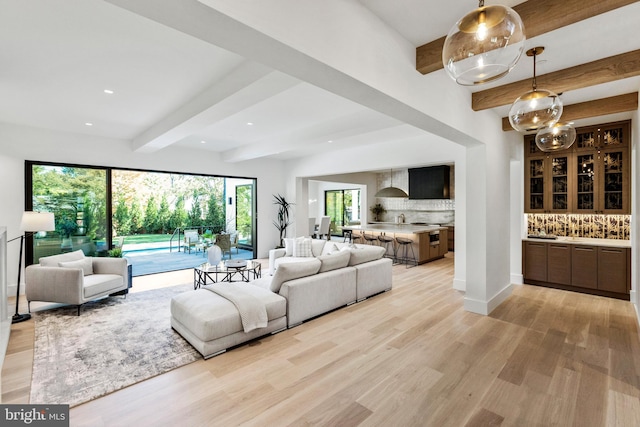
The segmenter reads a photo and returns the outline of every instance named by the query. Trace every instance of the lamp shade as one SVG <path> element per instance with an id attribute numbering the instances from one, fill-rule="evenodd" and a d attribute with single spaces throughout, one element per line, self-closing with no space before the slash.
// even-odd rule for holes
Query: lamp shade
<path id="1" fill-rule="evenodd" d="M 484 6 L 484 1 L 480 1 L 478 8 L 470 12 L 458 21 L 450 30 L 445 40 L 442 53 L 442 59 L 445 70 L 459 85 L 475 85 L 489 82 L 504 76 L 515 66 L 523 51 L 526 38 L 524 31 L 524 26 L 520 17 L 513 9 L 500 5 Z"/>
<path id="2" fill-rule="evenodd" d="M 375 195 L 375 197 L 386 198 L 409 198 L 408 194 L 402 189 L 396 187 L 390 186 L 391 187 L 386 187 L 379 190 Z"/>
<path id="3" fill-rule="evenodd" d="M 55 231 L 55 223 L 54 214 L 49 212 L 37 212 L 27 211 L 23 213 L 23 214 L 20 226 L 21 230 L 29 232 L 46 231 Z"/>
<path id="4" fill-rule="evenodd" d="M 543 128 L 538 131 L 535 138 L 536 144 L 541 151 L 548 152 L 553 152 L 569 148 L 574 142 L 576 138 L 576 131 L 571 124 L 558 122 L 552 126 Z"/>

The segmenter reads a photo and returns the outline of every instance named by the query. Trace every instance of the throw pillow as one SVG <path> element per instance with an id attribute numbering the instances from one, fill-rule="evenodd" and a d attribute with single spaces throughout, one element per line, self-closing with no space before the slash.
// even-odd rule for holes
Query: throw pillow
<path id="1" fill-rule="evenodd" d="M 333 243 L 331 247 L 324 255 L 330 255 L 340 251 L 340 249 Z"/>
<path id="2" fill-rule="evenodd" d="M 317 258 L 321 261 L 321 265 L 319 273 L 347 267 L 351 256 L 350 251 L 338 251 L 328 255 L 323 255 Z"/>
<path id="3" fill-rule="evenodd" d="M 83 276 L 93 275 L 92 257 L 86 257 L 81 260 L 74 261 L 60 262 L 58 264 L 59 267 L 70 268 L 79 268 L 83 270 Z"/>
<path id="4" fill-rule="evenodd" d="M 285 256 L 293 256 L 293 250 L 295 243 L 295 239 L 293 238 L 286 238 L 284 239 L 285 251 Z"/>
<path id="5" fill-rule="evenodd" d="M 311 238 L 300 237 L 295 240 L 295 244 L 293 250 L 293 257 L 313 257 L 311 242 Z"/>
<path id="6" fill-rule="evenodd" d="M 272 278 L 270 285 L 270 290 L 275 293 L 278 293 L 283 283 L 287 281 L 316 274 L 321 266 L 321 262 L 315 258 L 305 261 L 281 264 L 277 269 Z"/>
<path id="7" fill-rule="evenodd" d="M 40 266 L 45 267 L 59 267 L 58 262 L 65 262 L 82 260 L 85 256 L 82 250 L 76 250 L 76 251 L 45 257 L 40 258 L 39 261 Z"/>

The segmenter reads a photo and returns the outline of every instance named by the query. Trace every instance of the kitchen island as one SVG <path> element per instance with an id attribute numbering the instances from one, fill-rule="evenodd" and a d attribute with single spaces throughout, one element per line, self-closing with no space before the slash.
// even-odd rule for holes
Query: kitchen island
<path id="1" fill-rule="evenodd" d="M 448 227 L 444 226 L 430 226 L 401 223 L 372 223 L 372 224 L 348 226 L 344 226 L 343 230 L 353 231 L 357 234 L 363 232 L 372 236 L 385 235 L 395 238 L 400 237 L 411 239 L 417 263 L 421 264 L 444 257 L 448 250 Z M 398 249 L 398 244 L 394 242 L 394 248 Z M 411 251 L 409 248 L 409 256 L 411 256 Z"/>

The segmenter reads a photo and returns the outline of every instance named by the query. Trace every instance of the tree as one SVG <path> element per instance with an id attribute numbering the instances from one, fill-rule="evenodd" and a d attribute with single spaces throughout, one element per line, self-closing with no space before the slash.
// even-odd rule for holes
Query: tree
<path id="1" fill-rule="evenodd" d="M 225 223 L 226 223 L 222 205 L 221 200 L 214 195 L 210 195 L 207 205 L 207 210 L 205 222 L 205 226 L 212 227 L 212 232 L 215 234 L 219 233 L 225 230 Z"/>
<path id="2" fill-rule="evenodd" d="M 189 225 L 195 227 L 193 226 L 198 226 L 202 225 L 202 209 L 200 205 L 199 195 L 197 191 L 194 191 L 192 200 L 192 204 L 191 209 L 189 213 Z"/>
<path id="3" fill-rule="evenodd" d="M 177 228 L 183 228 L 187 225 L 188 215 L 185 209 L 183 196 L 178 196 L 175 205 L 174 209 L 171 215 L 170 226 L 171 230 L 175 230 Z"/>
<path id="4" fill-rule="evenodd" d="M 130 234 L 131 230 L 131 220 L 129 211 L 126 202 L 122 196 L 117 202 L 117 206 L 113 218 L 113 224 L 115 235 L 124 236 Z"/>
<path id="5" fill-rule="evenodd" d="M 158 208 L 156 204 L 155 198 L 152 194 L 148 199 L 145 211 L 144 219 L 143 223 L 143 227 L 146 233 L 155 233 L 159 230 L 158 215 Z"/>
<path id="6" fill-rule="evenodd" d="M 160 206 L 158 212 L 158 216 L 157 220 L 158 224 L 158 229 L 162 234 L 167 233 L 170 228 L 170 222 L 171 212 L 170 212 L 167 199 L 166 194 L 163 194 L 161 199 Z"/>
<path id="7" fill-rule="evenodd" d="M 130 222 L 131 226 L 130 231 L 131 234 L 136 234 L 141 232 L 143 225 L 143 220 L 142 213 L 137 197 L 135 197 L 131 203 L 130 212 Z"/>

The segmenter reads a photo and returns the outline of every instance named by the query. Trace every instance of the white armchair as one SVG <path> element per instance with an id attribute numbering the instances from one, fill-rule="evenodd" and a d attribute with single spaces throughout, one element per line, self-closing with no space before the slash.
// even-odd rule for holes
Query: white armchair
<path id="1" fill-rule="evenodd" d="M 73 252 L 40 258 L 40 263 L 28 266 L 25 273 L 25 290 L 30 312 L 30 301 L 42 301 L 78 305 L 78 316 L 82 304 L 114 293 L 128 289 L 128 270 L 126 258 L 119 258 L 85 257 L 81 250 Z"/>

